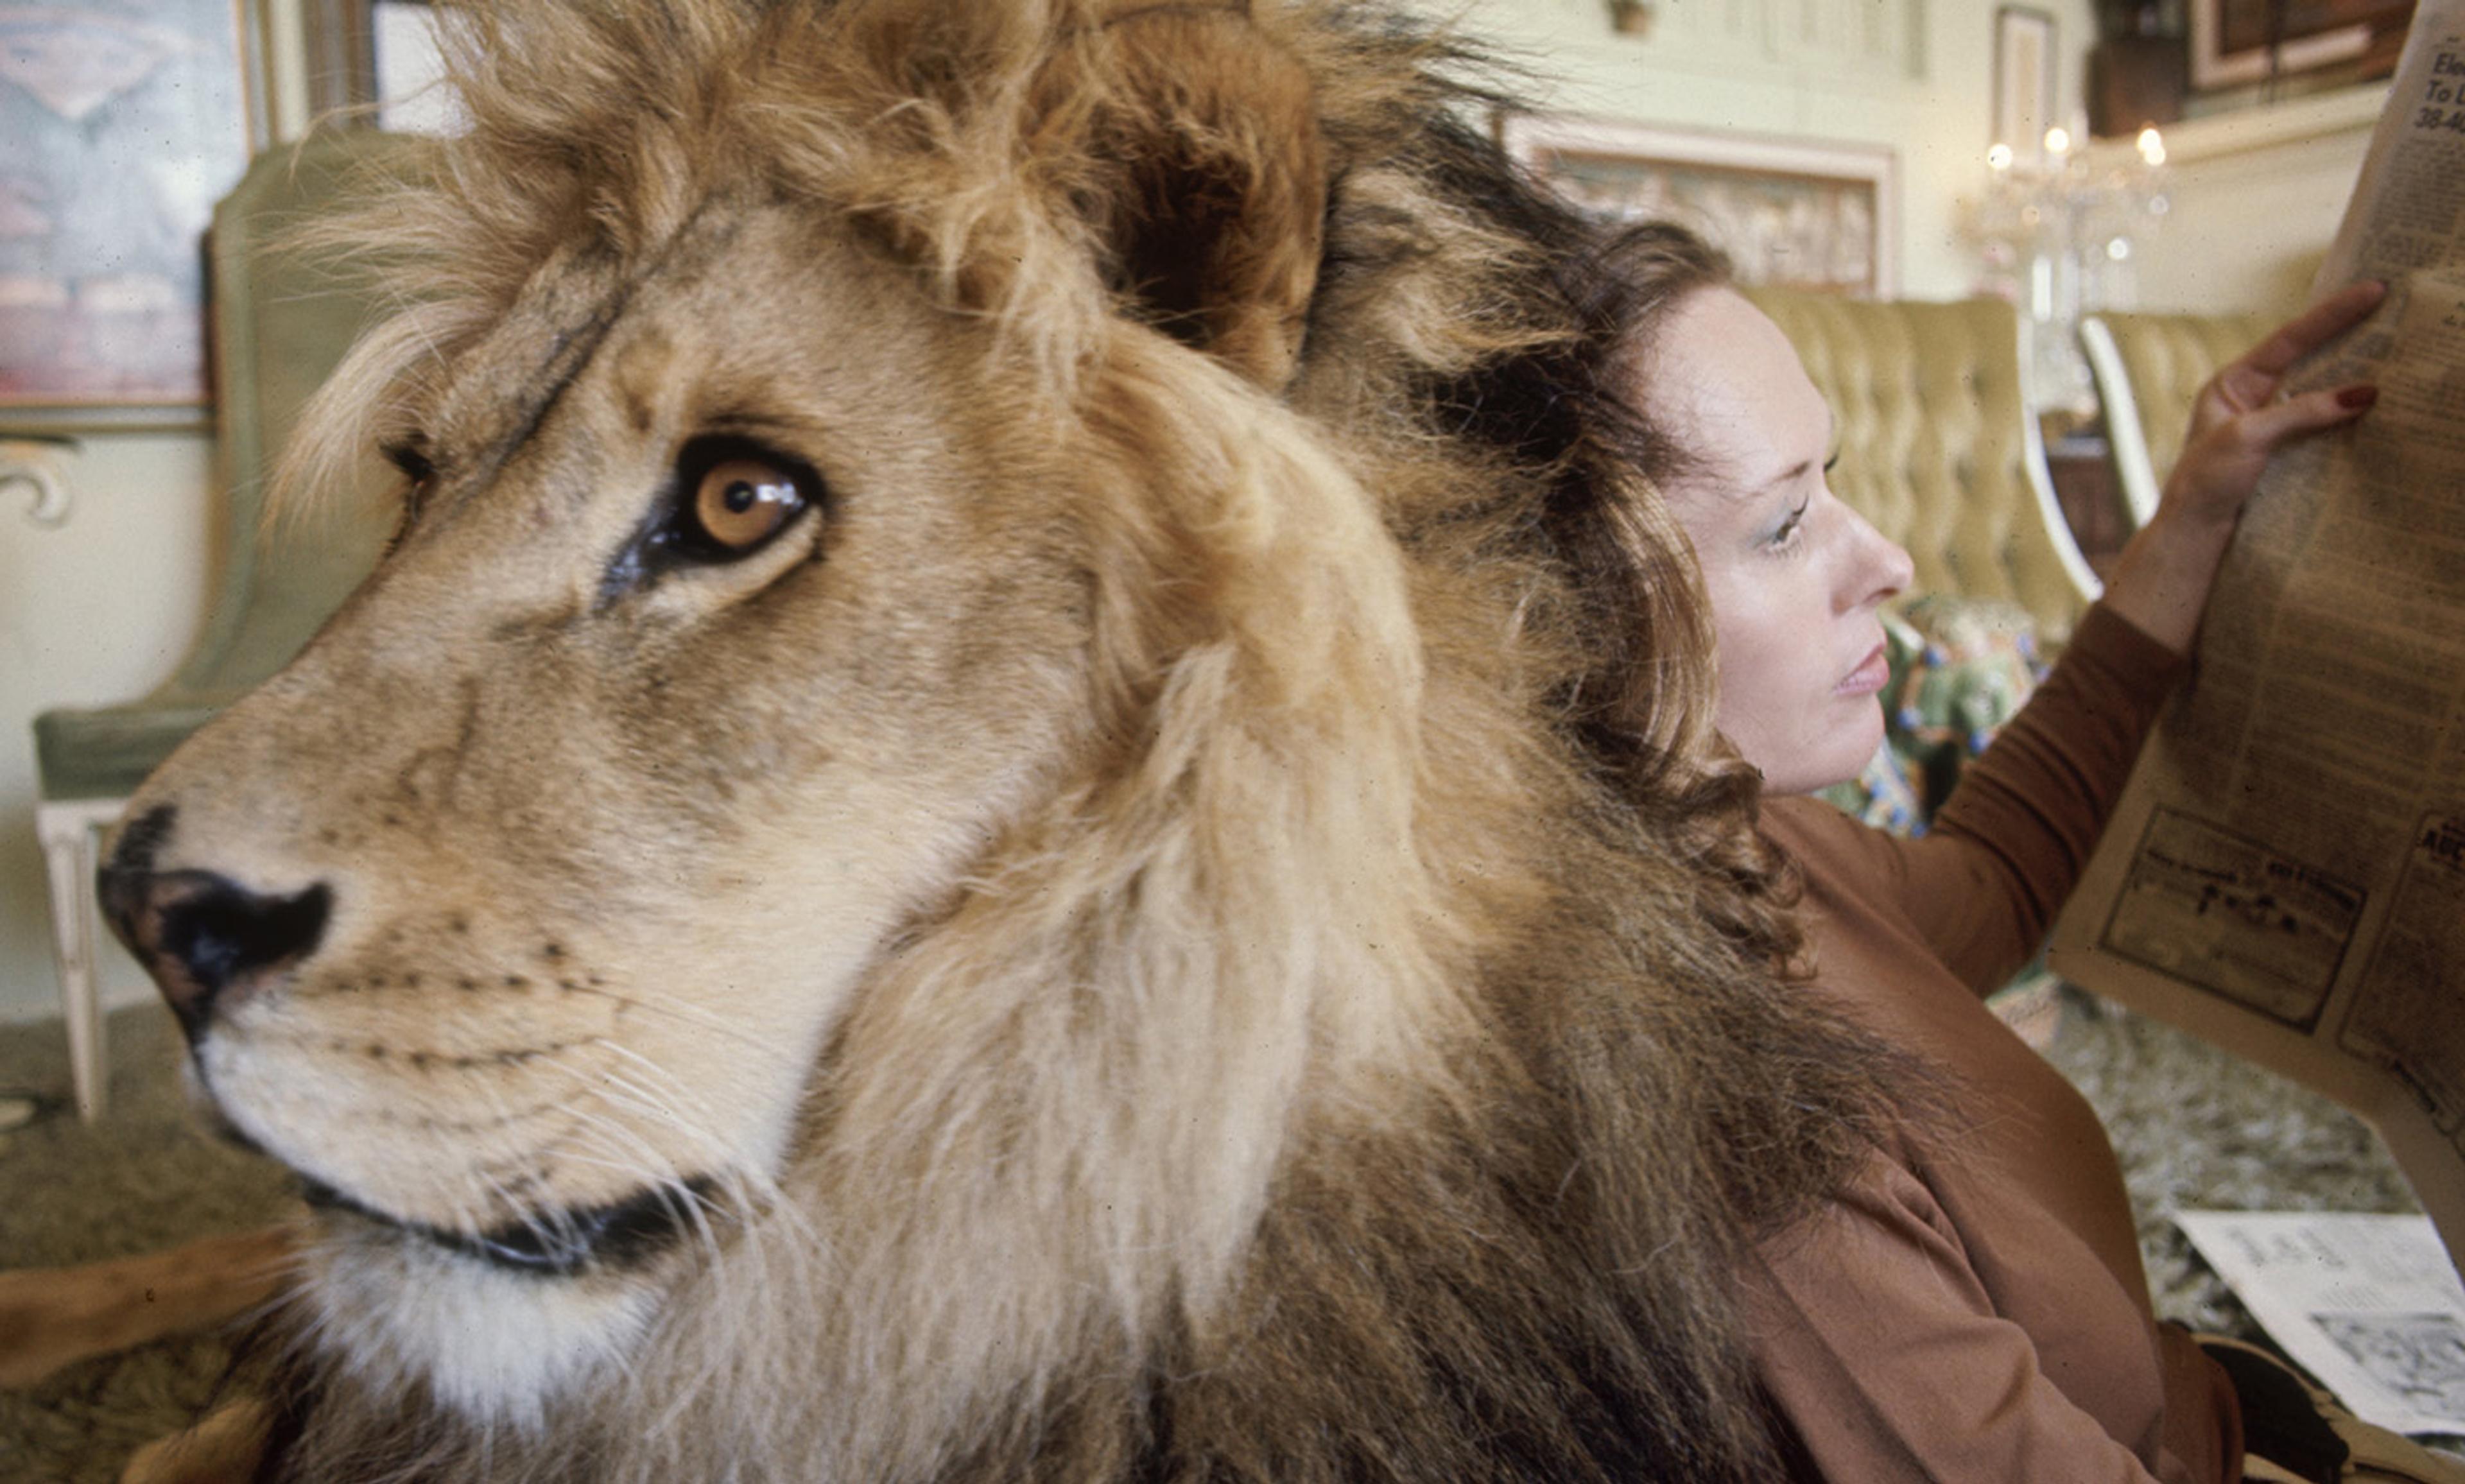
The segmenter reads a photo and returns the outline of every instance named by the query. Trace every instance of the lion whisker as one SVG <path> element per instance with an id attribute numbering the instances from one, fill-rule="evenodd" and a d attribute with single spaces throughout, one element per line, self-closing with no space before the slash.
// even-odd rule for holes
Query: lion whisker
<path id="1" fill-rule="evenodd" d="M 681 1134 L 697 1160 L 725 1168 L 738 1163 L 727 1142 L 705 1122 L 709 1111 L 680 1088 L 668 1097 L 615 1070 L 566 1069 L 603 1103 L 627 1109 Z M 675 1079 L 651 1060 L 613 1041 L 603 1043 L 610 1053 L 636 1069 L 643 1076 L 675 1084 Z"/>
<path id="2" fill-rule="evenodd" d="M 605 1000 L 623 1008 L 639 1010 L 719 1035 L 741 1046 L 759 1049 L 761 1041 L 716 1014 L 698 1011 L 685 1006 L 626 994 L 599 986 L 574 982 L 566 992 Z"/>

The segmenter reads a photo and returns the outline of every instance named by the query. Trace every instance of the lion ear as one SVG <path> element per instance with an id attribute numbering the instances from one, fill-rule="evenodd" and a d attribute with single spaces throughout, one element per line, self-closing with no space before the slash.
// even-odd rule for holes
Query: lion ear
<path id="1" fill-rule="evenodd" d="M 1081 201 L 1100 237 L 1114 287 L 1143 319 L 1217 357 L 1271 390 L 1282 388 L 1295 371 L 1319 269 L 1327 173 L 1312 82 L 1301 62 L 1262 33 L 1241 7 L 1135 3 L 1122 7 L 1047 75 L 1047 98 L 1066 111 L 1085 110 L 1084 130 L 1068 130 L 1090 154 L 1095 188 Z"/>

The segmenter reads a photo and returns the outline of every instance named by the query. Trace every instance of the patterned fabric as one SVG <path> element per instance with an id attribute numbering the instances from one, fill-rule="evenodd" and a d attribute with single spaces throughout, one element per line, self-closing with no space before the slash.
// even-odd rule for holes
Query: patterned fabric
<path id="1" fill-rule="evenodd" d="M 1906 835 L 1922 834 L 1935 808 L 1948 795 L 1965 762 L 1982 752 L 2043 678 L 2032 619 L 2014 604 L 1931 594 L 1915 599 L 1883 615 L 1891 676 L 1885 688 L 1886 728 L 1884 740 L 1858 778 L 1825 790 L 1825 798 L 1869 826 Z"/>

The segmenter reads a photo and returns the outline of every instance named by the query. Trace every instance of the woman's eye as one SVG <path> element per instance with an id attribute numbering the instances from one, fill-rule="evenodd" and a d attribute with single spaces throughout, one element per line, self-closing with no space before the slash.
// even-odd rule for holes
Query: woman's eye
<path id="1" fill-rule="evenodd" d="M 1803 502 L 1790 510 L 1768 538 L 1766 544 L 1775 549 L 1785 548 L 1790 545 L 1802 529 L 1810 505 Z"/>
<path id="2" fill-rule="evenodd" d="M 712 556 L 736 557 L 750 554 L 786 527 L 808 503 L 795 474 L 761 458 L 741 456 L 722 459 L 701 472 L 683 510 Z"/>

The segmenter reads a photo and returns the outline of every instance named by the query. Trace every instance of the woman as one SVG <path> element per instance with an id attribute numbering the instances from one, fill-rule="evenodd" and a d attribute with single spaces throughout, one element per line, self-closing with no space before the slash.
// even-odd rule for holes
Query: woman
<path id="1" fill-rule="evenodd" d="M 2127 1199 L 2110 1144 L 2086 1101 L 1982 1005 L 2035 949 L 2086 858 L 2157 707 L 2183 673 L 2202 608 L 2243 502 L 2276 447 L 2361 416 L 2375 392 L 2360 385 L 2276 400 L 2281 375 L 2298 357 L 2368 315 L 2384 291 L 2365 284 L 2330 297 L 2219 374 L 2201 393 L 2187 444 L 2154 519 L 2133 539 L 2052 676 L 1952 792 L 1923 840 L 1897 840 L 1805 795 L 1855 774 L 1880 742 L 1886 672 L 1878 608 L 1910 582 L 1910 560 L 1827 489 L 1831 414 L 1779 329 L 1729 286 L 1720 258 L 1684 231 L 1651 225 L 1614 238 L 1607 265 L 1631 296 L 1623 326 L 1639 456 L 1695 547 L 1715 619 L 1721 730 L 1765 778 L 1764 835 L 1799 868 L 1814 993 L 1946 1072 L 1931 1136 L 1880 1155 L 1825 1212 L 1767 1244 L 1758 1280 L 1757 1352 L 1770 1392 L 1821 1477 L 1839 1481 L 2234 1480 L 2243 1474 L 2242 1410 L 2227 1373 L 2181 1330 L 2154 1321 Z"/>

